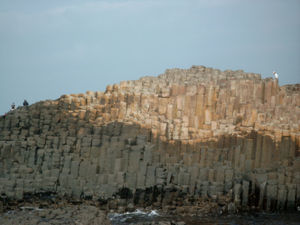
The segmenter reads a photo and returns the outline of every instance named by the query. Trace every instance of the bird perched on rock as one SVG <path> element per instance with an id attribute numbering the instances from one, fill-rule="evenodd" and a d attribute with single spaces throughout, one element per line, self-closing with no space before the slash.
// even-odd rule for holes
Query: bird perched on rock
<path id="1" fill-rule="evenodd" d="M 278 79 L 278 76 L 277 72 L 273 71 L 273 74 L 276 79 Z"/>

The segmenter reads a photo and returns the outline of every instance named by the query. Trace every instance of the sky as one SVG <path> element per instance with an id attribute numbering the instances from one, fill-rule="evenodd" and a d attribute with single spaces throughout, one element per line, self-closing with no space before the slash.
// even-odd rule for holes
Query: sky
<path id="1" fill-rule="evenodd" d="M 219 69 L 242 70 L 261 74 L 263 78 L 272 76 L 272 71 L 278 71 L 280 85 L 296 83 L 300 83 L 300 0 L 294 0 L 50 0 L 0 0 L 0 115 L 8 111 L 12 102 L 20 106 L 25 98 L 30 104 L 42 100 L 59 98 L 62 94 L 84 93 L 88 90 L 95 91 L 104 91 L 107 85 L 126 80 L 134 80 L 147 75 L 160 75 L 168 68 L 189 68 L 193 65 L 202 65 Z"/>

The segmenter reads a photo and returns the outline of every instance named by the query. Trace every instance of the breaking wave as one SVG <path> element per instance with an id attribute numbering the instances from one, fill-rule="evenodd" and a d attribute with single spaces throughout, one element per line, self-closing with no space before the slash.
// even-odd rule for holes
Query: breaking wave
<path id="1" fill-rule="evenodd" d="M 156 210 L 152 210 L 148 212 L 137 209 L 136 210 L 132 212 L 118 213 L 114 213 L 108 214 L 109 219 L 111 220 L 112 224 L 117 225 L 121 224 L 125 224 L 138 221 L 142 221 L 151 220 L 155 217 L 156 217 L 160 216 L 158 212 Z"/>

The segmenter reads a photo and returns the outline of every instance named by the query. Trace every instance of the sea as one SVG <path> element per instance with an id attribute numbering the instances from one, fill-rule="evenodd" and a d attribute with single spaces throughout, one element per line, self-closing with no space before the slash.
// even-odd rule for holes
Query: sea
<path id="1" fill-rule="evenodd" d="M 139 224 L 142 222 L 151 222 L 155 221 L 160 222 L 166 221 L 183 222 L 187 225 L 300 225 L 300 212 L 284 213 L 266 213 L 262 212 L 256 213 L 246 213 L 230 215 L 206 216 L 199 217 L 175 216 L 171 216 L 165 215 L 156 210 L 148 211 L 143 211 L 138 209 L 133 212 L 128 212 L 120 214 L 118 213 L 111 213 L 108 215 L 113 225 L 128 225 Z"/>

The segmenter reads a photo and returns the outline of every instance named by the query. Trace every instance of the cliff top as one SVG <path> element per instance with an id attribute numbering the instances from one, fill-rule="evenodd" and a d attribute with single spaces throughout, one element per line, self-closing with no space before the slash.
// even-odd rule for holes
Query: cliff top
<path id="1" fill-rule="evenodd" d="M 254 130 L 260 132 L 266 133 L 279 140 L 283 136 L 291 135 L 299 137 L 300 133 L 300 84 L 279 86 L 277 80 L 270 78 L 262 79 L 259 74 L 246 73 L 241 70 L 233 71 L 229 70 L 223 71 L 202 66 L 193 66 L 189 69 L 169 69 L 163 74 L 156 77 L 146 76 L 134 81 L 123 81 L 118 84 L 108 85 L 105 92 L 94 92 L 88 91 L 84 94 L 76 94 L 64 95 L 54 101 L 44 101 L 28 107 L 40 115 L 48 108 L 55 107 L 57 113 L 73 115 L 78 121 L 85 120 L 92 124 L 99 126 L 115 121 L 122 122 L 137 123 L 151 130 L 154 134 L 162 136 L 170 140 L 189 140 L 208 139 L 225 134 L 232 134 L 243 135 Z"/>

